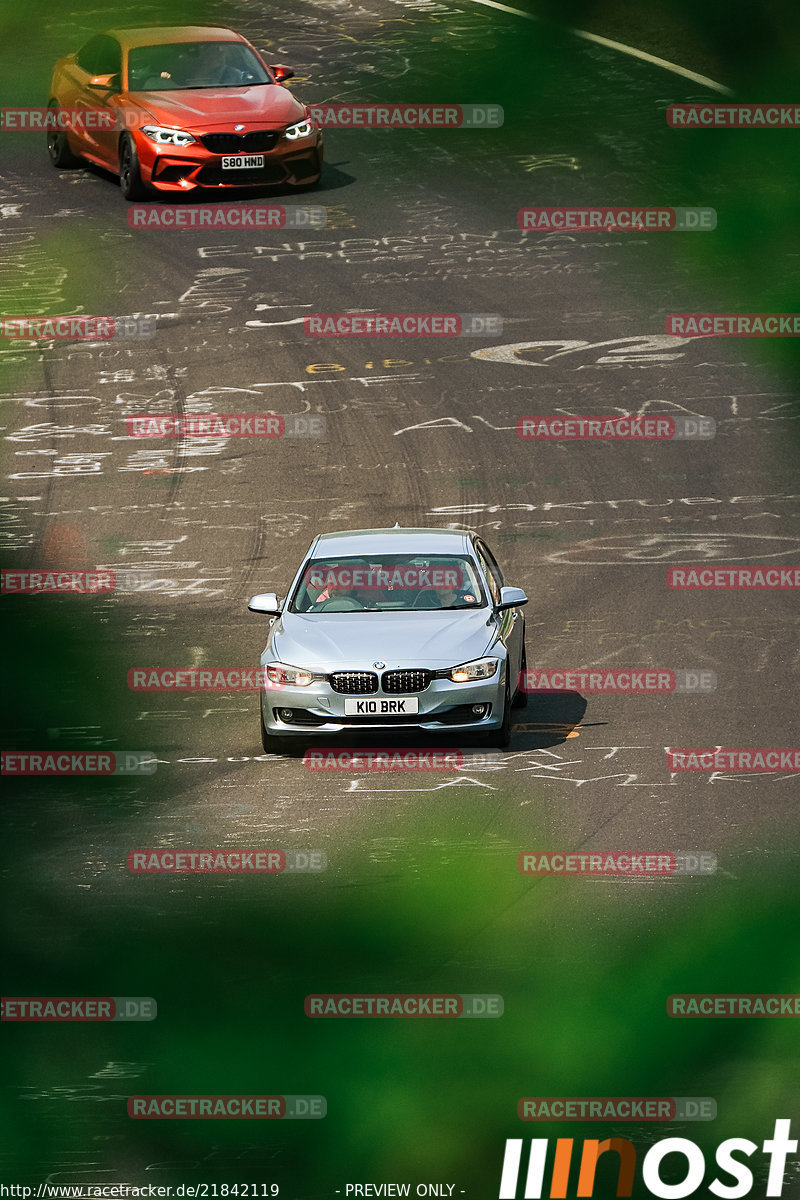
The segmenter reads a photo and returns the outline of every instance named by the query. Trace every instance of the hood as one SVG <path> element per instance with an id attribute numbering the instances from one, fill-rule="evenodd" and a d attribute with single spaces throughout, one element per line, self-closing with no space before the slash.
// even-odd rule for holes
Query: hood
<path id="1" fill-rule="evenodd" d="M 132 103 L 143 109 L 157 124 L 172 125 L 191 131 L 195 130 L 206 131 L 222 128 L 229 131 L 235 123 L 245 124 L 245 130 L 288 124 L 303 119 L 306 107 L 281 85 L 260 85 L 246 87 L 204 88 L 168 91 L 133 92 L 129 94 Z"/>
<path id="2" fill-rule="evenodd" d="M 292 665 L 323 671 L 354 669 L 372 670 L 374 661 L 384 661 L 387 669 L 415 667 L 445 668 L 483 656 L 496 637 L 496 624 L 489 608 L 479 610 L 465 609 L 453 612 L 377 613 L 284 614 L 273 626 L 262 662 L 277 660 Z"/>

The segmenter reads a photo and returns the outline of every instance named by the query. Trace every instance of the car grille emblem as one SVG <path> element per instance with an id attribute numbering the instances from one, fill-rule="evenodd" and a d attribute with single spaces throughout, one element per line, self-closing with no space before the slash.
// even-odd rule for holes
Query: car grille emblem
<path id="1" fill-rule="evenodd" d="M 242 124 L 238 124 L 234 126 L 234 130 L 238 132 L 244 129 L 244 125 Z"/>
<path id="2" fill-rule="evenodd" d="M 382 661 L 376 661 L 371 665 L 378 669 L 384 668 L 386 664 Z"/>

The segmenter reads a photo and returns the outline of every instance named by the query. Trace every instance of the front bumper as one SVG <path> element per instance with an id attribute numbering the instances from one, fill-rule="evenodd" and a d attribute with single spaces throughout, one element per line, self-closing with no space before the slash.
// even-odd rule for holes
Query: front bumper
<path id="1" fill-rule="evenodd" d="M 134 135 L 143 182 L 156 191 L 178 193 L 185 193 L 199 189 L 216 189 L 234 190 L 278 185 L 305 186 L 317 182 L 321 176 L 323 156 L 323 139 L 320 131 L 314 131 L 308 137 L 291 141 L 281 138 L 272 150 L 263 151 L 264 167 L 257 168 L 222 170 L 223 155 L 208 151 L 199 141 L 184 147 L 157 145 L 138 130 Z"/>
<path id="2" fill-rule="evenodd" d="M 499 728 L 502 722 L 504 691 L 504 663 L 491 679 L 458 684 L 446 679 L 435 679 L 421 692 L 402 695 L 385 693 L 381 689 L 366 696 L 347 696 L 332 689 L 329 683 L 320 681 L 304 687 L 268 685 L 260 694 L 264 727 L 273 735 L 283 737 L 354 733 L 359 730 L 382 731 L 418 730 L 431 733 L 454 731 L 489 732 Z M 394 700 L 412 697 L 419 699 L 418 714 L 357 717 L 345 715 L 345 699 Z M 474 714 L 471 710 L 474 705 L 485 706 L 483 715 Z M 292 710 L 292 719 L 281 717 L 281 709 Z"/>

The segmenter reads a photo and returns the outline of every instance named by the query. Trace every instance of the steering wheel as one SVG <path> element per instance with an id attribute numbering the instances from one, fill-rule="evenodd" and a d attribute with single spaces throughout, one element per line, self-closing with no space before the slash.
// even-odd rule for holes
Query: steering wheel
<path id="1" fill-rule="evenodd" d="M 349 597 L 331 597 L 320 604 L 314 606 L 311 611 L 322 612 L 329 611 L 333 612 L 338 611 L 363 611 L 365 606 L 358 601 Z"/>
<path id="2" fill-rule="evenodd" d="M 441 607 L 437 593 L 435 597 L 436 602 L 431 604 L 427 603 L 421 603 L 421 601 L 426 601 L 434 597 L 434 592 L 427 590 L 421 590 L 415 597 L 411 606 L 412 610 L 437 610 Z"/>
<path id="3" fill-rule="evenodd" d="M 433 605 L 421 604 L 420 600 L 431 595 L 432 591 L 420 591 L 412 604 L 412 609 L 425 609 L 431 611 L 446 611 L 453 607 L 463 605 L 467 595 L 473 595 L 468 588 L 457 589 L 455 595 L 455 600 L 447 605 L 443 605 L 439 602 Z M 437 601 L 440 601 L 437 590 L 436 593 Z"/>

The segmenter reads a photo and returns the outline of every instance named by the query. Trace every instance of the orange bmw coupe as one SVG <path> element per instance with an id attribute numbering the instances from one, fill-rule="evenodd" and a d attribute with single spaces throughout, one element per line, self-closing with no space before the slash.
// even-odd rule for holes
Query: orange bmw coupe
<path id="1" fill-rule="evenodd" d="M 60 60 L 54 68 L 48 106 L 61 112 L 55 127 L 46 136 L 51 163 L 62 169 L 87 160 L 118 175 L 125 199 L 138 200 L 153 192 L 183 194 L 196 189 L 252 188 L 283 184 L 299 188 L 315 185 L 322 175 L 323 133 L 311 120 L 308 109 L 281 84 L 295 73 L 287 66 L 269 65 L 248 41 L 229 27 L 202 26 L 146 27 L 111 30 L 91 38 L 79 51 Z"/>

